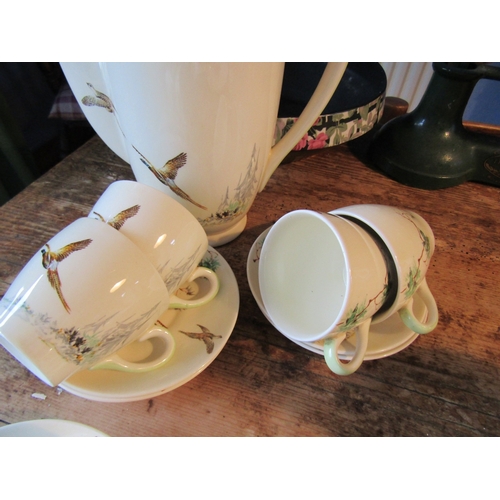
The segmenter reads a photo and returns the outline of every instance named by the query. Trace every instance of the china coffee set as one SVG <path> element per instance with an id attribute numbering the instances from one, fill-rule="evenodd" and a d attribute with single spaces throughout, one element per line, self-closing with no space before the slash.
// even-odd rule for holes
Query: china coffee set
<path id="1" fill-rule="evenodd" d="M 234 239 L 243 231 L 251 204 L 286 154 L 301 140 L 329 101 L 345 70 L 346 63 L 329 63 L 315 93 L 294 126 L 276 145 L 272 144 L 283 75 L 284 63 L 61 63 L 63 71 L 89 122 L 108 146 L 131 166 L 136 180 L 111 182 L 86 216 L 74 221 L 44 244 L 19 273 L 0 302 L 0 344 L 45 384 L 61 387 L 74 395 L 97 401 L 122 402 L 150 398 L 177 388 L 199 374 L 216 358 L 232 334 L 239 308 L 238 286 L 230 267 L 215 248 Z M 247 275 L 250 289 L 263 314 L 278 331 L 299 346 L 323 356 L 330 370 L 338 375 L 351 375 L 366 361 L 395 354 L 438 325 L 438 308 L 425 278 L 435 247 L 433 232 L 425 220 L 414 212 L 389 206 L 364 204 L 340 208 L 327 213 L 311 210 L 295 210 L 284 215 L 256 239 L 248 254 Z"/>

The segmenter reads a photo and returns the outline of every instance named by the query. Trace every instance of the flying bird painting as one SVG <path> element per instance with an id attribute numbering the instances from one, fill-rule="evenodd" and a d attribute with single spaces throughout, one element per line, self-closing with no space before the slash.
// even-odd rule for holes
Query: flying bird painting
<path id="1" fill-rule="evenodd" d="M 186 164 L 187 158 L 187 154 L 183 152 L 166 162 L 164 166 L 158 169 L 152 165 L 146 157 L 133 146 L 136 151 L 141 157 L 140 159 L 162 184 L 169 187 L 176 195 L 202 209 L 207 210 L 206 207 L 196 202 L 175 183 L 175 179 L 178 173 L 178 170 Z"/>
<path id="2" fill-rule="evenodd" d="M 118 230 L 122 228 L 126 221 L 134 216 L 138 213 L 140 209 L 140 205 L 135 205 L 131 207 L 124 210 L 120 212 L 115 216 L 107 220 L 100 214 L 94 211 L 93 213 L 98 216 L 101 221 L 106 223 L 112 227 Z"/>
<path id="3" fill-rule="evenodd" d="M 213 339 L 216 338 L 222 338 L 222 336 L 211 333 L 208 328 L 202 325 L 198 324 L 197 326 L 201 329 L 201 332 L 189 332 L 178 330 L 182 333 L 193 339 L 199 340 L 203 341 L 206 347 L 207 354 L 211 354 L 214 348 L 214 344 Z"/>
<path id="4" fill-rule="evenodd" d="M 112 102 L 110 98 L 105 94 L 101 92 L 94 88 L 94 86 L 90 83 L 86 84 L 91 88 L 95 95 L 87 95 L 82 98 L 82 103 L 87 106 L 95 106 L 103 108 L 107 110 L 108 112 L 113 113 L 114 111 L 114 107 Z"/>
<path id="5" fill-rule="evenodd" d="M 52 287 L 56 292 L 62 304 L 67 312 L 70 313 L 70 308 L 63 295 L 61 285 L 61 281 L 58 270 L 58 264 L 74 252 L 84 249 L 93 241 L 90 239 L 87 239 L 69 244 L 56 251 L 52 251 L 48 243 L 44 247 L 41 251 L 42 255 L 42 265 L 47 271 L 47 277 Z"/>

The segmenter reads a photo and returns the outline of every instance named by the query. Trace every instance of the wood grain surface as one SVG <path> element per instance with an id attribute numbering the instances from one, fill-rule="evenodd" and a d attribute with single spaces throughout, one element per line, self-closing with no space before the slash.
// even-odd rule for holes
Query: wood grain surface
<path id="1" fill-rule="evenodd" d="M 279 167 L 250 210 L 246 229 L 236 240 L 218 248 L 236 275 L 240 294 L 240 311 L 234 331 L 222 352 L 205 371 L 180 388 L 152 399 L 127 403 L 98 403 L 46 386 L 0 347 L 0 425 L 39 418 L 69 419 L 95 427 L 112 436 L 500 436 L 500 292 L 498 283 L 500 260 L 500 188 L 470 182 L 435 192 L 403 186 L 371 168 L 354 154 L 350 144 L 325 150 Z M 294 344 L 278 332 L 262 315 L 251 293 L 246 276 L 246 262 L 250 248 L 260 234 L 286 212 L 302 208 L 326 211 L 357 203 L 379 203 L 415 210 L 428 221 L 436 237 L 436 249 L 427 277 L 439 308 L 441 318 L 435 332 L 421 336 L 405 350 L 381 360 L 365 361 L 356 373 L 345 378 L 332 374 L 321 357 Z M 113 153 L 96 137 L 0 208 L 2 242 L 0 246 L 0 296 L 4 293 L 19 271 L 46 240 L 78 217 L 84 216 L 111 182 L 121 179 L 134 179 L 130 167 Z M 39 392 L 45 399 L 32 397 Z"/>

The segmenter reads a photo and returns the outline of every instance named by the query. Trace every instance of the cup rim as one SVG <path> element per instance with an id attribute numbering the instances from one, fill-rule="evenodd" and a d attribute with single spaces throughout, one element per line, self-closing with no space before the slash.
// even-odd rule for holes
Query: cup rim
<path id="1" fill-rule="evenodd" d="M 353 230 L 358 236 L 360 241 L 364 236 L 360 228 L 351 222 L 337 215 L 308 209 L 299 209 L 286 214 L 277 221 L 270 229 L 263 243 L 260 254 L 259 277 L 259 281 L 261 290 L 262 300 L 273 323 L 279 330 L 287 330 L 287 337 L 290 333 L 282 321 L 277 319 L 272 307 L 269 307 L 269 303 L 266 299 L 266 283 L 270 277 L 266 275 L 266 255 L 270 247 L 273 243 L 273 237 L 276 237 L 277 229 L 288 220 L 292 218 L 303 217 L 312 217 L 320 220 L 334 236 L 343 256 L 343 265 L 349 277 L 350 275 L 349 268 L 353 265 L 348 248 L 352 243 L 345 242 L 345 236 L 340 233 L 338 228 L 332 222 L 332 220 L 339 221 L 340 224 Z M 349 300 L 352 293 L 353 287 L 351 279 L 346 279 L 345 284 L 344 295 L 341 306 L 338 311 L 335 317 L 326 328 L 320 331 L 310 332 L 305 335 L 299 334 L 297 330 L 291 335 L 299 340 L 308 341 L 312 341 L 336 336 L 342 333 L 336 330 L 340 322 L 346 314 L 349 307 L 352 305 Z M 369 318 L 365 318 L 355 324 L 360 324 Z"/>

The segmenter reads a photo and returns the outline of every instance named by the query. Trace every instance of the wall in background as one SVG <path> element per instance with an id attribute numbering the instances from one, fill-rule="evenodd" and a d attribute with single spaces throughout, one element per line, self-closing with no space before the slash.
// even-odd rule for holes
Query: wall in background
<path id="1" fill-rule="evenodd" d="M 413 110 L 418 104 L 425 91 L 433 73 L 431 62 L 385 62 L 380 63 L 386 72 L 388 81 L 386 95 L 400 97 L 409 103 L 409 111 Z M 464 114 L 464 120 L 491 124 L 500 125 L 500 81 L 482 79 L 478 83 L 472 94 Z M 495 66 L 500 67 L 500 62 L 490 63 Z"/>

